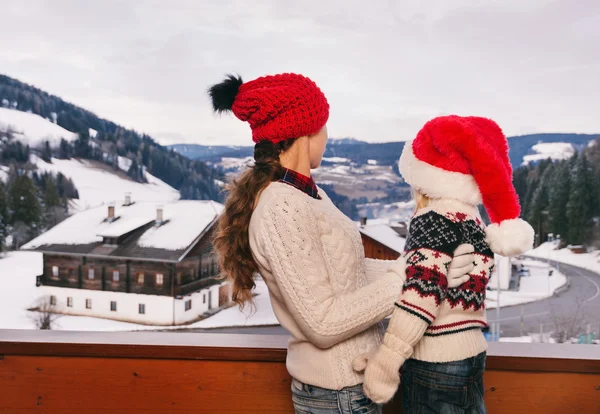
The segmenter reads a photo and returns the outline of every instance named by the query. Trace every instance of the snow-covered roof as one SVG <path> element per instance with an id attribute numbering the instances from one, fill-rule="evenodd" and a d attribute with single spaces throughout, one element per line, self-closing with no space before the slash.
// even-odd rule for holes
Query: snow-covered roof
<path id="1" fill-rule="evenodd" d="M 108 220 L 108 205 L 102 206 L 77 213 L 25 245 L 22 249 L 59 253 L 86 254 L 95 254 L 102 245 L 104 238 L 117 238 L 131 233 L 133 235 L 111 250 L 102 249 L 102 255 L 117 257 L 130 257 L 174 261 L 178 261 L 184 252 L 213 224 L 223 208 L 221 204 L 211 201 L 180 200 L 175 202 L 158 205 L 150 202 L 139 202 L 126 206 L 120 203 L 115 206 L 115 220 Z M 158 207 L 163 209 L 163 223 L 156 223 Z"/>
<path id="2" fill-rule="evenodd" d="M 406 240 L 397 233 L 391 226 L 390 220 L 369 220 L 366 225 L 362 226 L 359 223 L 359 231 L 363 234 L 380 243 L 399 253 L 402 253 L 404 249 Z"/>
<path id="3" fill-rule="evenodd" d="M 67 130 L 52 122 L 36 114 L 0 107 L 0 129 L 12 129 L 15 133 L 15 138 L 22 142 L 23 144 L 35 147 L 42 145 L 45 141 L 49 141 L 50 145 L 54 147 L 58 146 L 63 138 L 67 141 L 73 141 L 79 138 L 77 134 Z"/>

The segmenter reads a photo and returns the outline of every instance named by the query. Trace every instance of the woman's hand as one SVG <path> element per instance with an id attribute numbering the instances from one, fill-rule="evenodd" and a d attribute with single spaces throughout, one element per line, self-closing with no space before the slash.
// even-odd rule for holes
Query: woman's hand
<path id="1" fill-rule="evenodd" d="M 447 279 L 449 288 L 456 288 L 471 279 L 469 273 L 473 271 L 475 258 L 474 257 L 474 247 L 469 244 L 462 244 L 453 252 L 453 259 L 450 265 L 449 271 Z"/>

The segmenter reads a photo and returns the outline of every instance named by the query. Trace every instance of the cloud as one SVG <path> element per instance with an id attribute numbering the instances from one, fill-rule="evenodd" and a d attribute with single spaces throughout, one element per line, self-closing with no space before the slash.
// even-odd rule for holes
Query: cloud
<path id="1" fill-rule="evenodd" d="M 212 114 L 205 90 L 229 72 L 238 72 L 247 80 L 266 74 L 290 71 L 306 74 L 315 80 L 325 92 L 332 106 L 329 130 L 333 136 L 351 136 L 370 141 L 409 140 L 429 117 L 449 113 L 485 115 L 496 119 L 508 134 L 548 131 L 600 132 L 597 116 L 600 104 L 595 93 L 600 87 L 600 57 L 596 51 L 600 36 L 600 3 L 593 0 L 571 1 L 566 0 L 492 1 L 483 3 L 476 0 L 373 2 L 367 7 L 365 1 L 306 1 L 276 0 L 253 2 L 239 0 L 211 1 L 186 0 L 141 2 L 110 0 L 82 2 L 76 0 L 30 1 L 26 8 L 17 2 L 0 0 L 3 17 L 0 27 L 0 71 L 79 104 L 107 118 L 152 135 L 164 143 L 179 142 L 251 144 L 248 126 L 231 116 L 217 117 Z"/>

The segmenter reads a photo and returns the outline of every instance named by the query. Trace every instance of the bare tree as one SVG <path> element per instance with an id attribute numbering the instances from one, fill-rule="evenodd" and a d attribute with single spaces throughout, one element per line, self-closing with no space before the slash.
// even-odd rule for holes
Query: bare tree
<path id="1" fill-rule="evenodd" d="M 558 308 L 552 303 L 550 307 L 550 312 L 552 320 L 553 330 L 552 337 L 559 343 L 564 343 L 586 331 L 587 320 L 584 308 L 584 301 L 578 298 L 575 301 L 574 305 L 563 308 Z"/>
<path id="2" fill-rule="evenodd" d="M 36 327 L 41 330 L 50 330 L 54 328 L 55 323 L 60 316 L 59 314 L 55 313 L 58 310 L 56 305 L 52 301 L 52 297 L 47 295 L 38 299 L 36 306 L 29 311 L 33 311 L 30 316 Z"/>

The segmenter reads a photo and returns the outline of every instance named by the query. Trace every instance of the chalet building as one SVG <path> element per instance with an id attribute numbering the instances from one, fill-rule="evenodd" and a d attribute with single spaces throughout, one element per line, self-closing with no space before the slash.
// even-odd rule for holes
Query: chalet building
<path id="1" fill-rule="evenodd" d="M 215 223 L 223 208 L 221 204 L 211 201 L 179 201 L 156 207 L 155 203 L 133 202 L 128 196 L 124 203 L 94 208 L 76 214 L 27 244 L 24 249 L 43 253 L 43 274 L 38 277 L 38 285 L 42 295 L 48 298 L 53 309 L 58 313 L 98 317 L 145 324 L 168 325 L 184 324 L 197 319 L 203 314 L 230 302 L 229 286 L 217 279 L 219 272 L 211 241 Z"/>
<path id="2" fill-rule="evenodd" d="M 367 221 L 367 218 L 362 218 L 359 227 L 365 252 L 365 256 L 369 258 L 385 260 L 394 260 L 400 257 L 404 249 L 408 228 L 406 223 L 379 219 Z"/>

